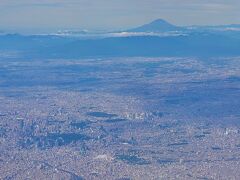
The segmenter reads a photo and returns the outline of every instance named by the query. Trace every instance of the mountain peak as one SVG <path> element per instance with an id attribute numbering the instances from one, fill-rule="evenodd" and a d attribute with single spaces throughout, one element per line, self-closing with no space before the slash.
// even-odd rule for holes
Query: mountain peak
<path id="1" fill-rule="evenodd" d="M 176 31 L 182 29 L 181 27 L 177 27 L 177 26 L 171 24 L 163 19 L 157 19 L 149 23 L 133 29 L 132 29 L 128 31 L 135 32 L 159 32 Z"/>
<path id="2" fill-rule="evenodd" d="M 163 19 L 157 19 L 155 20 L 148 24 L 170 24 L 170 23 Z"/>

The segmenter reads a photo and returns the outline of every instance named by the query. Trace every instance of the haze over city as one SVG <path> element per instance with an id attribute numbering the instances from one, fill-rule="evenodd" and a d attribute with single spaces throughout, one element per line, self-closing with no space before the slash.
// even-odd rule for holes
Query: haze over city
<path id="1" fill-rule="evenodd" d="M 37 179 L 56 180 L 60 179 L 73 180 L 142 180 L 171 179 L 238 180 L 240 176 L 240 6 L 240 0 L 88 0 L 0 0 L 0 179 L 7 180 Z"/>

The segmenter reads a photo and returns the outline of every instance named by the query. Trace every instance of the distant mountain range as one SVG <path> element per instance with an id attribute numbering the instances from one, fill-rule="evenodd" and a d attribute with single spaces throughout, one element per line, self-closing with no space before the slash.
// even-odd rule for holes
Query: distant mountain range
<path id="1" fill-rule="evenodd" d="M 129 30 L 111 33 L 92 33 L 88 34 L 88 31 L 81 32 L 81 36 L 77 36 L 77 31 L 74 31 L 74 35 L 69 34 L 65 36 L 65 34 L 70 32 L 62 32 L 64 35 L 30 35 L 26 36 L 18 34 L 10 34 L 0 35 L 0 55 L 6 52 L 19 52 L 23 57 L 34 58 L 75 58 L 98 57 L 125 57 L 142 56 L 146 57 L 169 56 L 190 56 L 199 57 L 228 56 L 240 56 L 240 31 L 236 30 L 240 27 L 239 25 L 209 26 L 197 26 L 181 27 L 173 25 L 163 20 L 159 19 L 148 24 L 135 28 Z"/>
<path id="2" fill-rule="evenodd" d="M 205 26 L 187 26 L 183 27 L 179 26 L 176 26 L 162 19 L 158 19 L 156 20 L 155 20 L 150 23 L 143 25 L 139 27 L 128 30 L 125 31 L 128 32 L 154 32 L 156 33 L 176 31 L 188 31 L 188 32 L 192 30 L 210 30 L 215 31 L 213 30 L 224 31 L 240 31 L 240 24 L 221 25 Z"/>
<path id="3" fill-rule="evenodd" d="M 185 28 L 176 26 L 171 24 L 166 21 L 162 19 L 158 19 L 148 24 L 143 25 L 139 27 L 128 30 L 126 31 L 131 32 L 161 32 L 174 31 L 178 31 L 185 30 Z"/>
<path id="4" fill-rule="evenodd" d="M 67 36 L 80 37 L 84 39 L 89 38 L 97 38 L 116 37 L 137 36 L 147 35 L 154 36 L 160 36 L 162 35 L 167 36 L 176 35 L 184 33 L 203 32 L 230 32 L 235 31 L 235 32 L 239 31 L 240 33 L 240 25 L 236 24 L 225 25 L 207 26 L 177 26 L 170 23 L 162 19 L 158 19 L 149 23 L 135 28 L 124 30 L 112 32 L 97 31 L 79 30 L 61 30 L 56 33 L 51 35 L 63 36 Z"/>
<path id="5" fill-rule="evenodd" d="M 156 19 L 156 20 L 138 27 L 124 30 L 111 32 L 112 31 L 90 31 L 85 29 L 83 30 L 60 30 L 55 33 L 47 34 L 43 34 L 41 35 L 46 35 L 67 36 L 82 37 L 85 39 L 86 37 L 95 38 L 102 37 L 100 38 L 107 37 L 116 36 L 118 32 L 119 36 L 118 37 L 122 34 L 124 35 L 130 34 L 128 35 L 142 34 L 147 33 L 150 35 L 155 35 L 163 33 L 167 33 L 171 35 L 172 33 L 177 32 L 191 33 L 191 32 L 216 31 L 239 31 L 240 33 L 240 24 L 219 25 L 205 26 L 196 25 L 188 26 L 177 26 L 170 23 L 163 19 Z M 7 32 L 2 30 L 0 30 L 0 35 L 3 34 L 7 34 Z"/>

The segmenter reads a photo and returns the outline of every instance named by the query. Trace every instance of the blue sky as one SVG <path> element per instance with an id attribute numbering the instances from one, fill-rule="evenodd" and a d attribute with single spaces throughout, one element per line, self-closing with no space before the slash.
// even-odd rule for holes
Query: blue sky
<path id="1" fill-rule="evenodd" d="M 167 20 L 174 24 L 181 25 L 190 25 L 194 24 L 199 25 L 225 24 L 240 23 L 240 0 L 40 0 L 0 0 L 0 29 L 62 29 L 66 28 L 95 29 L 122 29 L 137 26 L 158 18 L 162 18 Z"/>

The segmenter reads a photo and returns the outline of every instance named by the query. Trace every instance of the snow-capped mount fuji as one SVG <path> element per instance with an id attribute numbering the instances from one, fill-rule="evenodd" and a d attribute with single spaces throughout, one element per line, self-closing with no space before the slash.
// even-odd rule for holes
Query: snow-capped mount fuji
<path id="1" fill-rule="evenodd" d="M 180 31 L 185 29 L 182 27 L 176 26 L 162 19 L 158 19 L 156 20 L 155 20 L 148 24 L 143 25 L 139 27 L 128 30 L 128 32 L 163 32 L 176 31 Z"/>

